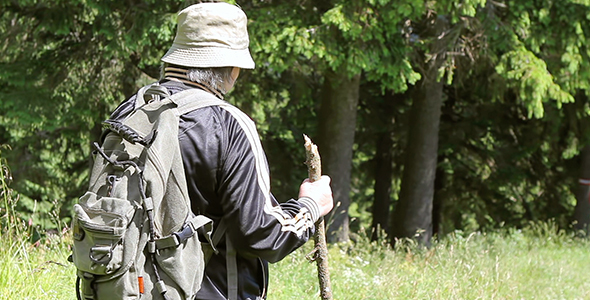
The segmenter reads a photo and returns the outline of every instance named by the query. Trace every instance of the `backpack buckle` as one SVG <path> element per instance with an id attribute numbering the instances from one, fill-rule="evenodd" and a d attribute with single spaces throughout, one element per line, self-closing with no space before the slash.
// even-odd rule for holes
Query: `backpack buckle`
<path id="1" fill-rule="evenodd" d="M 173 233 L 174 237 L 175 235 L 178 241 L 178 245 L 185 242 L 186 240 L 194 235 L 195 231 L 192 227 L 190 223 L 186 225 L 181 231 Z"/>
<path id="2" fill-rule="evenodd" d="M 105 265 L 111 260 L 113 251 L 112 247 L 109 245 L 106 245 L 102 246 L 96 246 L 91 248 L 90 250 L 89 257 L 91 261 L 97 264 Z"/>
<path id="3" fill-rule="evenodd" d="M 173 233 L 163 238 L 157 239 L 155 240 L 156 248 L 158 249 L 162 249 L 174 247 L 177 247 L 188 239 L 194 235 L 195 231 L 188 223 L 181 231 Z"/>

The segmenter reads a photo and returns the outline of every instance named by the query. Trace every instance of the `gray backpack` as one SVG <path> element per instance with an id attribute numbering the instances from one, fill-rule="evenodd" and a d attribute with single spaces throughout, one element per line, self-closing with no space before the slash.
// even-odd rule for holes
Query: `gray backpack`
<path id="1" fill-rule="evenodd" d="M 107 127 L 101 147 L 95 142 L 95 160 L 91 170 L 89 189 L 74 206 L 73 233 L 74 238 L 72 259 L 77 269 L 77 299 L 193 299 L 200 288 L 206 260 L 215 250 L 214 246 L 225 229 L 217 229 L 215 238 L 211 236 L 213 223 L 205 216 L 192 214 L 178 138 L 179 116 L 183 114 L 205 106 L 229 104 L 201 90 L 189 89 L 170 96 L 166 88 L 155 84 L 141 88 L 137 95 L 135 109 L 123 122 L 105 121 Z M 199 234 L 207 239 L 203 245 L 199 238 Z"/>

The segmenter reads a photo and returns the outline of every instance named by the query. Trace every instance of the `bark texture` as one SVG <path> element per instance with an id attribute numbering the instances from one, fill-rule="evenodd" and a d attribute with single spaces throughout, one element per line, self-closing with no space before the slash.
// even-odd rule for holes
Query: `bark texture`
<path id="1" fill-rule="evenodd" d="M 324 218 L 322 217 L 315 223 L 316 231 L 314 238 L 315 247 L 311 255 L 312 259 L 317 263 L 318 277 L 320 288 L 320 296 L 322 300 L 333 300 L 328 261 L 328 254 L 326 238 Z M 316 145 L 312 143 L 308 137 L 304 135 L 306 154 L 306 163 L 308 167 L 308 175 L 311 182 L 315 181 L 320 179 L 322 174 L 321 167 L 321 160 Z"/>
<path id="2" fill-rule="evenodd" d="M 578 185 L 576 193 L 576 198 L 577 202 L 574 211 L 574 220 L 575 222 L 574 227 L 578 230 L 583 230 L 587 236 L 590 223 L 590 153 L 590 145 L 586 145 L 580 153 L 580 169 Z"/>
<path id="3" fill-rule="evenodd" d="M 338 71 L 331 70 L 326 72 L 319 118 L 319 132 L 318 145 L 323 157 L 323 169 L 331 177 L 335 208 L 329 216 L 327 235 L 328 242 L 340 242 L 349 240 L 349 220 L 348 211 L 350 204 L 350 183 L 352 164 L 353 147 L 356 125 L 357 107 L 359 96 L 360 74 L 351 75 L 346 72 L 346 67 L 342 66 Z"/>
<path id="4" fill-rule="evenodd" d="M 380 235 L 380 231 L 385 231 L 386 234 L 389 234 L 389 220 L 391 200 L 391 195 L 393 171 L 393 157 L 392 153 L 393 141 L 393 133 L 388 130 L 388 131 L 382 133 L 377 141 L 375 159 L 375 170 L 374 199 L 372 213 L 373 217 L 372 226 L 373 231 L 371 239 L 376 241 Z"/>
<path id="5" fill-rule="evenodd" d="M 442 82 L 431 81 L 427 80 L 417 89 L 411 111 L 411 124 L 399 200 L 397 207 L 393 215 L 393 232 L 395 237 L 406 237 L 415 238 L 421 244 L 428 245 L 432 236 L 432 215 L 435 175 L 437 162 L 438 140 L 439 123 L 442 100 Z"/>
<path id="6" fill-rule="evenodd" d="M 438 77 L 439 69 L 445 61 L 445 54 L 448 42 L 442 38 L 448 25 L 443 17 L 433 16 L 425 31 L 432 39 L 428 55 L 423 53 L 420 55 L 422 79 L 417 85 L 413 93 L 413 101 L 410 116 L 410 126 L 406 151 L 406 155 L 398 205 L 393 213 L 392 222 L 392 231 L 394 236 L 400 238 L 414 238 L 420 245 L 429 246 L 433 230 L 432 217 L 435 176 L 437 163 L 440 116 L 443 99 L 443 82 Z"/>

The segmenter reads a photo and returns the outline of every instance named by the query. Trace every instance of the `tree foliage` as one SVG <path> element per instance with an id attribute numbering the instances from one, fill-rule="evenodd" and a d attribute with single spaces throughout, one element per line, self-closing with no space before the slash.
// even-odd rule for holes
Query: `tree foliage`
<path id="1" fill-rule="evenodd" d="M 243 73 L 229 99 L 255 119 L 270 161 L 273 190 L 279 200 L 294 197 L 305 174 L 302 134 L 318 136 L 322 125 L 320 117 L 330 122 L 338 117 L 319 113 L 322 102 L 326 99 L 327 79 L 358 80 L 358 94 L 355 106 L 352 135 L 355 141 L 344 147 L 352 154 L 338 163 L 351 167 L 348 182 L 340 183 L 351 200 L 340 213 L 349 216 L 351 233 L 373 225 L 389 231 L 392 220 L 382 214 L 373 222 L 373 213 L 399 209 L 403 171 L 409 167 L 407 145 L 416 134 L 410 109 L 416 100 L 415 94 L 429 74 L 426 67 L 436 58 L 436 81 L 441 83 L 440 127 L 437 134 L 431 211 L 416 218 L 432 217 L 433 233 L 443 234 L 456 230 L 479 230 L 501 226 L 522 226 L 531 220 L 555 219 L 560 226 L 568 227 L 572 220 L 579 169 L 580 152 L 589 142 L 590 50 L 588 46 L 590 3 L 584 0 L 420 1 L 407 0 L 257 1 L 237 1 L 249 16 L 250 47 L 258 68 Z M 18 209 L 32 216 L 36 224 L 51 227 L 43 213 L 61 207 L 60 216 L 67 221 L 71 205 L 86 186 L 90 142 L 99 138 L 101 123 L 116 105 L 135 92 L 138 87 L 159 77 L 160 58 L 173 41 L 176 12 L 193 2 L 141 0 L 113 1 L 79 0 L 14 0 L 0 3 L 0 143 L 11 146 L 2 152 L 13 172 L 13 188 L 22 196 Z M 449 28 L 437 34 L 432 24 L 443 19 Z M 346 85 L 331 87 L 343 92 Z"/>
<path id="2" fill-rule="evenodd" d="M 15 187 L 24 195 L 21 203 L 24 210 L 46 212 L 49 208 L 44 204 L 59 201 L 67 209 L 85 186 L 88 166 L 89 142 L 98 138 L 102 121 L 115 106 L 134 91 L 143 76 L 157 76 L 158 60 L 173 35 L 174 25 L 172 15 L 179 7 L 157 2 L 75 1 L 12 1 L 1 4 L 0 29 L 4 56 L 0 59 L 0 131 L 2 135 L 1 143 L 11 145 L 13 149 L 6 157 L 14 168 Z M 62 217 L 67 217 L 70 212 L 66 209 L 62 213 Z M 36 221 L 44 222 L 41 215 Z"/>

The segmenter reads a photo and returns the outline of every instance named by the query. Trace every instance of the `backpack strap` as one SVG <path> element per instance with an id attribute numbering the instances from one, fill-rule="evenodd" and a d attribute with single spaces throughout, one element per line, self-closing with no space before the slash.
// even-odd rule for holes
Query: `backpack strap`
<path id="1" fill-rule="evenodd" d="M 210 93 L 200 89 L 195 88 L 191 88 L 174 94 L 170 96 L 170 100 L 177 105 L 178 112 L 179 116 L 200 108 L 210 106 L 233 106 L 227 102 L 216 97 Z"/>
<path id="2" fill-rule="evenodd" d="M 157 82 L 143 87 L 136 93 L 135 110 L 136 110 L 147 103 L 155 100 L 156 101 L 172 102 L 176 104 L 179 116 L 200 108 L 210 106 L 232 106 L 231 104 L 214 96 L 210 93 L 201 89 L 195 88 L 190 88 L 171 95 L 169 90 Z"/>
<path id="3" fill-rule="evenodd" d="M 191 88 L 177 93 L 170 96 L 170 100 L 176 104 L 179 116 L 203 107 L 212 106 L 233 106 L 227 102 L 216 97 L 210 93 L 200 89 Z M 238 272 L 237 265 L 236 250 L 233 246 L 227 234 L 226 235 L 227 227 L 226 221 L 222 219 L 214 232 L 210 241 L 210 245 L 214 253 L 218 251 L 214 248 L 225 234 L 226 246 L 226 263 L 227 273 L 228 295 L 229 300 L 238 300 Z M 209 254 L 205 258 L 206 264 L 212 254 L 212 252 L 205 252 Z"/>
<path id="4" fill-rule="evenodd" d="M 228 300 L 237 300 L 238 290 L 238 271 L 237 266 L 236 251 L 232 244 L 228 235 L 226 233 L 226 261 L 227 273 L 228 295 Z"/>
<path id="5" fill-rule="evenodd" d="M 228 300 L 238 300 L 238 274 L 237 263 L 236 250 L 227 234 L 225 234 L 227 230 L 227 222 L 222 219 L 213 234 L 212 241 L 212 245 L 213 249 L 220 242 L 221 238 L 225 235 L 226 247 L 226 259 L 228 294 Z M 207 263 L 211 255 L 210 255 L 205 258 Z"/>
<path id="6" fill-rule="evenodd" d="M 203 235 L 211 245 L 215 245 L 212 242 L 211 234 L 213 227 L 213 221 L 207 217 L 203 215 L 196 215 L 198 216 L 193 216 L 191 220 L 179 231 L 171 234 L 165 237 L 161 238 L 155 240 L 156 245 L 156 249 L 163 249 L 173 247 L 177 247 L 195 234 L 201 229 Z"/>
<path id="7" fill-rule="evenodd" d="M 154 100 L 158 101 L 165 98 L 170 97 L 170 91 L 164 86 L 162 86 L 157 82 L 143 87 L 136 93 L 135 110 L 136 110 L 150 101 Z"/>

